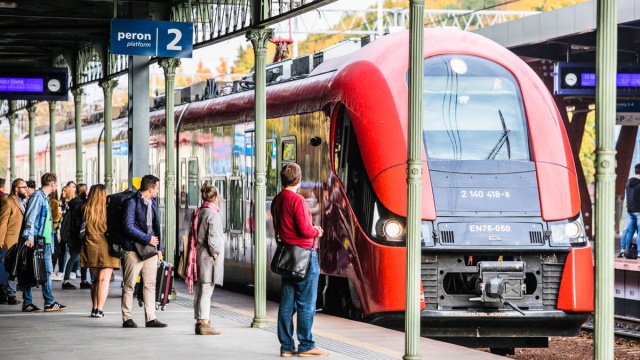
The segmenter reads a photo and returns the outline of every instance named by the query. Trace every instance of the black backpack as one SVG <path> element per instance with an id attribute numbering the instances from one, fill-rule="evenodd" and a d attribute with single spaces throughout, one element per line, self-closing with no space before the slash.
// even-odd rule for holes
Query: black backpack
<path id="1" fill-rule="evenodd" d="M 627 248 L 625 252 L 625 258 L 630 259 L 637 259 L 638 257 L 638 252 L 637 245 L 635 240 L 632 240 L 632 242 L 628 244 Z"/>
<path id="2" fill-rule="evenodd" d="M 59 235 L 60 235 L 61 242 L 69 242 L 72 232 L 74 221 L 74 212 L 71 207 L 67 207 L 67 209 L 64 214 L 61 222 Z"/>
<path id="3" fill-rule="evenodd" d="M 125 238 L 123 233 L 124 225 L 124 216 L 123 205 L 125 201 L 132 197 L 136 192 L 128 190 L 123 192 L 114 194 L 107 196 L 107 230 L 106 235 L 109 246 L 109 254 L 114 257 L 120 257 L 124 254 L 121 248 Z"/>

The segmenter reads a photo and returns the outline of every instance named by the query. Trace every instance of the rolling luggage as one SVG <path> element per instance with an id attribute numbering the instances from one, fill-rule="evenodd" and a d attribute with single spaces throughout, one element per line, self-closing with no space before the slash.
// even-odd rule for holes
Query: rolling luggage
<path id="1" fill-rule="evenodd" d="M 165 310 L 166 306 L 170 301 L 171 290 L 173 286 L 174 268 L 172 264 L 165 261 L 159 261 L 159 263 L 156 281 L 156 293 L 155 295 L 156 309 Z M 140 275 L 134 289 L 139 306 L 144 306 L 143 295 L 143 289 L 142 278 Z"/>

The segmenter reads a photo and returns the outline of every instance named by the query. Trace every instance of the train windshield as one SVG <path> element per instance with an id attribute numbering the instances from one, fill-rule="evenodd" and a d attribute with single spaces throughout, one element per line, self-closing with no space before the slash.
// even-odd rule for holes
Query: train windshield
<path id="1" fill-rule="evenodd" d="M 447 55 L 428 58 L 424 62 L 423 127 L 423 140 L 429 159 L 452 160 L 530 160 L 526 122 L 521 94 L 518 83 L 509 71 L 496 63 L 477 57 L 461 55 Z"/>

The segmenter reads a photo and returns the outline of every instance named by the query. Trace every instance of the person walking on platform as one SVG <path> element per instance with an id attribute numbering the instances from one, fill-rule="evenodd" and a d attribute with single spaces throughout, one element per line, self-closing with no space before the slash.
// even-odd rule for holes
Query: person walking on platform
<path id="1" fill-rule="evenodd" d="M 58 231 L 59 224 L 62 217 L 62 214 L 60 210 L 60 202 L 58 201 L 58 197 L 57 188 L 49 194 L 49 203 L 51 211 L 53 224 L 54 238 L 54 242 L 53 247 L 54 251 L 52 255 L 52 269 L 55 269 L 55 267 L 58 262 L 60 253 L 64 256 L 64 252 L 61 247 Z M 62 277 L 52 271 L 51 278 L 54 281 L 62 281 Z M 59 269 L 63 266 L 61 261 L 59 265 Z"/>
<path id="2" fill-rule="evenodd" d="M 222 333 L 214 329 L 209 322 L 210 304 L 212 294 L 216 284 L 222 285 L 223 281 L 224 259 L 224 241 L 219 202 L 219 191 L 215 186 L 204 183 L 201 189 L 203 203 L 201 207 L 193 212 L 190 224 L 188 256 L 186 275 L 186 281 L 189 291 L 193 292 L 193 282 L 197 280 L 197 286 L 194 301 L 195 335 L 218 335 Z"/>
<path id="3" fill-rule="evenodd" d="M 618 257 L 623 257 L 628 249 L 628 245 L 632 243 L 634 234 L 638 229 L 638 225 L 640 221 L 640 163 L 635 165 L 634 170 L 635 176 L 629 179 L 626 185 L 625 193 L 627 204 L 627 218 L 624 226 L 626 230 L 626 235 L 623 230 L 621 238 L 621 253 Z"/>
<path id="4" fill-rule="evenodd" d="M 120 269 L 120 258 L 111 257 L 108 252 L 108 245 L 105 233 L 107 232 L 106 205 L 107 192 L 105 186 L 101 184 L 91 186 L 86 204 L 82 208 L 82 212 L 83 218 L 86 224 L 86 235 L 81 254 L 81 266 L 90 268 L 96 280 L 92 284 L 91 290 L 92 306 L 91 317 L 95 317 L 100 318 L 104 317 L 103 307 L 106 301 L 109 290 L 109 283 L 113 269 Z"/>
<path id="5" fill-rule="evenodd" d="M 306 278 L 300 282 L 282 276 L 282 283 L 281 298 L 278 313 L 277 329 L 281 356 L 286 357 L 297 355 L 301 357 L 313 357 L 328 356 L 329 353 L 315 346 L 311 332 L 315 310 L 320 269 L 316 250 L 317 246 L 315 238 L 323 236 L 323 229 L 319 226 L 313 226 L 311 212 L 306 203 L 304 197 L 298 194 L 301 184 L 301 170 L 298 164 L 290 163 L 283 167 L 280 174 L 282 184 L 284 188 L 273 200 L 270 211 L 274 220 L 274 228 L 277 240 L 312 251 L 311 261 Z M 297 310 L 297 334 L 299 345 L 297 351 L 293 338 L 293 315 Z"/>
<path id="6" fill-rule="evenodd" d="M 57 275 L 59 276 L 61 281 L 63 279 L 64 273 L 65 262 L 67 258 L 67 236 L 63 236 L 62 231 L 62 222 L 61 222 L 58 227 L 60 230 L 58 233 L 59 245 L 58 249 L 54 258 L 54 269 L 55 267 L 56 257 L 57 259 L 58 267 L 58 271 Z M 60 208 L 62 215 L 62 221 L 66 221 L 65 220 L 66 212 L 69 202 L 75 197 L 75 183 L 73 189 L 69 185 L 63 186 L 60 197 Z"/>
<path id="7" fill-rule="evenodd" d="M 0 253 L 6 253 L 12 246 L 18 242 L 26 205 L 27 193 L 27 186 L 25 180 L 18 178 L 13 181 L 9 194 L 3 194 L 0 198 Z M 15 280 L 7 280 L 7 284 L 0 284 L 0 303 L 6 303 L 10 305 L 16 305 L 22 302 L 16 298 L 17 285 Z"/>
<path id="8" fill-rule="evenodd" d="M 70 282 L 71 274 L 74 270 L 75 266 L 80 262 L 80 256 L 82 244 L 79 238 L 79 233 L 83 218 L 81 211 L 82 206 L 87 202 L 87 185 L 82 183 L 77 185 L 77 196 L 70 201 L 67 207 L 65 216 L 70 216 L 73 220 L 70 233 L 69 238 L 65 240 L 69 249 L 69 257 L 64 270 L 64 278 L 62 286 L 62 289 L 67 290 L 74 290 L 78 288 Z M 87 267 L 81 269 L 81 281 L 80 285 L 81 289 L 90 289 L 92 284 L 87 279 Z"/>
<path id="9" fill-rule="evenodd" d="M 162 245 L 160 241 L 160 227 L 157 207 L 155 199 L 159 191 L 159 178 L 152 175 L 146 175 L 142 178 L 140 189 L 131 197 L 123 203 L 124 222 L 123 226 L 124 240 L 122 247 L 125 251 L 123 257 L 123 268 L 124 276 L 121 305 L 123 324 L 123 328 L 136 328 L 137 324 L 133 320 L 132 310 L 135 284 L 138 274 L 141 274 L 143 281 L 143 297 L 146 327 L 164 327 L 168 326 L 155 318 L 155 293 L 157 273 L 157 260 L 162 257 Z M 145 260 L 139 259 L 134 242 L 144 245 L 149 245 L 157 247 L 158 255 Z"/>
<path id="10" fill-rule="evenodd" d="M 27 247 L 41 246 L 44 245 L 44 259 L 47 276 L 47 280 L 42 286 L 42 292 L 44 300 L 44 309 L 46 312 L 53 311 L 65 310 L 67 307 L 55 301 L 51 288 L 52 260 L 52 250 L 54 238 L 53 230 L 52 213 L 47 198 L 49 194 L 57 188 L 57 178 L 55 174 L 51 173 L 45 173 L 41 178 L 41 188 L 35 192 L 29 197 L 22 226 L 22 237 Z M 23 312 L 40 312 L 41 310 L 32 303 L 32 293 L 31 288 L 23 289 Z M 36 240 L 44 242 L 36 244 Z"/>

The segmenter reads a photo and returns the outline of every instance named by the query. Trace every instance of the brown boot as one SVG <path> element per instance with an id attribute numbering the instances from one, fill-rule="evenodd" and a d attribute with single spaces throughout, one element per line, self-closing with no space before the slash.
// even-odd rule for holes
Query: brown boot
<path id="1" fill-rule="evenodd" d="M 216 330 L 208 323 L 204 324 L 201 324 L 200 331 L 200 335 L 219 335 L 222 333 L 221 332 Z"/>

